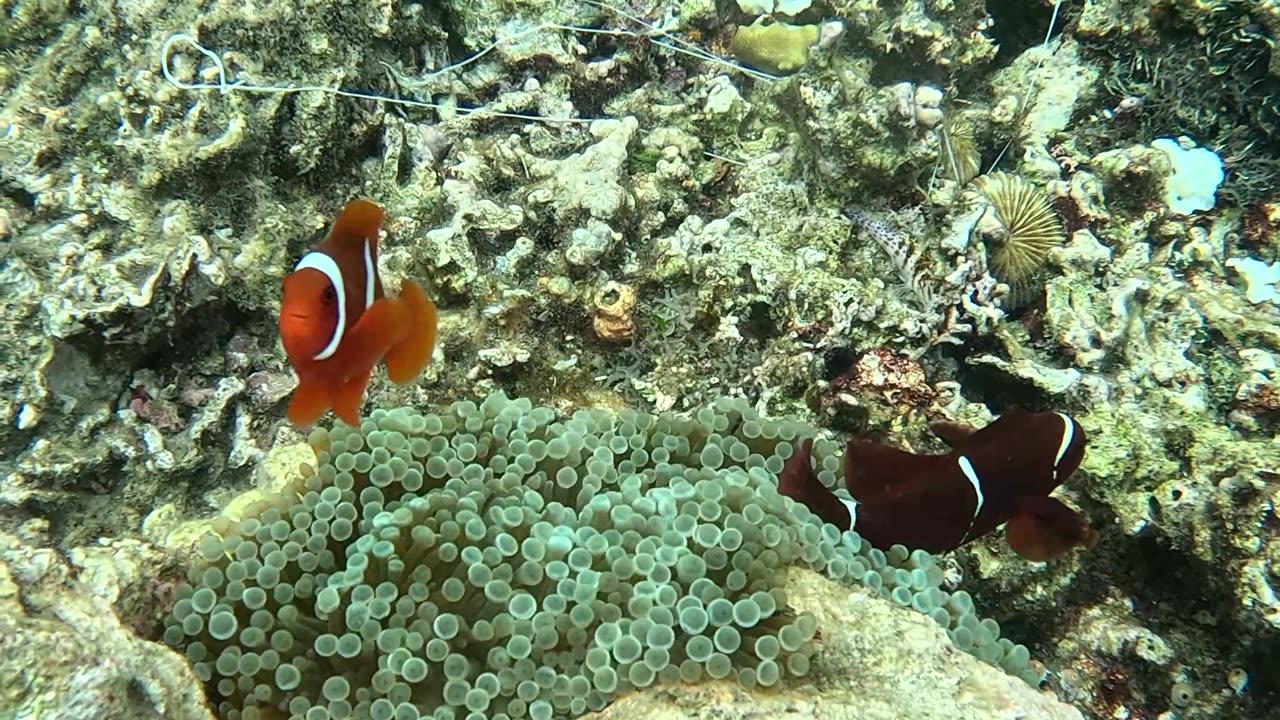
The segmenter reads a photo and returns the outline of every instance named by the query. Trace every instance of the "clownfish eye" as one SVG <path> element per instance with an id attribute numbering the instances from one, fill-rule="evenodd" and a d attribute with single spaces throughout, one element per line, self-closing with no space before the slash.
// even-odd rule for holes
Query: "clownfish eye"
<path id="1" fill-rule="evenodd" d="M 322 302 L 326 305 L 333 305 L 336 301 L 336 294 L 334 289 L 330 286 L 325 288 L 322 295 Z"/>

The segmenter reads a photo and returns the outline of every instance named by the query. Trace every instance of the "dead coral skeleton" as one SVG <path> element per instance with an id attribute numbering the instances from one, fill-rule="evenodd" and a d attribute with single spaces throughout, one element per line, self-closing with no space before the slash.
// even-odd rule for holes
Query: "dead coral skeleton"
<path id="1" fill-rule="evenodd" d="M 920 333 L 928 336 L 928 341 L 913 352 L 910 358 L 915 359 L 940 343 L 962 344 L 966 335 L 989 333 L 1005 316 L 999 305 L 1005 288 L 988 270 L 984 255 L 971 249 L 955 258 L 955 264 L 951 271 L 935 278 L 928 268 L 921 267 L 921 262 L 926 256 L 925 249 L 913 242 L 909 235 L 898 228 L 855 207 L 848 207 L 842 211 L 857 229 L 868 234 L 890 258 L 901 280 L 917 301 Z"/>
<path id="2" fill-rule="evenodd" d="M 605 340 L 616 341 L 629 339 L 635 331 L 634 313 L 637 302 L 635 290 L 630 286 L 610 280 L 598 290 L 593 299 L 595 314 L 593 321 L 593 328 L 598 337 Z"/>
<path id="3" fill-rule="evenodd" d="M 955 112 L 949 112 L 939 118 L 941 122 L 937 127 L 939 147 L 938 160 L 931 183 L 940 176 L 955 181 L 957 190 L 963 188 L 982 172 L 982 160 L 976 127 L 971 120 Z M 1012 110 L 1017 118 L 1015 125 L 1019 128 L 1023 126 L 1032 107 L 1032 102 L 1038 89 L 1033 80 L 1026 97 L 1021 99 Z M 1062 0 L 1054 0 L 1052 12 L 1040 48 L 1048 48 L 1059 17 Z M 988 173 L 997 166 L 1011 147 L 1016 137 L 1016 133 L 1009 138 L 996 157 L 988 167 Z M 1047 55 L 1042 55 L 1037 61 L 1034 69 L 1039 70 Z"/>

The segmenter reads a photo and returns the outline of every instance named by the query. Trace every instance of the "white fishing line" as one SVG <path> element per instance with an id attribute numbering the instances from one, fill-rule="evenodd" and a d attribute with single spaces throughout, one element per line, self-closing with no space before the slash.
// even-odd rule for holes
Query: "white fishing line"
<path id="1" fill-rule="evenodd" d="M 159 51 L 162 74 L 168 83 L 187 91 L 245 92 L 271 94 L 318 92 L 348 98 L 384 102 L 401 106 L 549 123 L 588 124 L 600 118 L 560 118 L 493 110 L 482 107 L 471 108 L 383 95 L 318 84 L 254 84 L 241 79 L 230 78 L 223 60 L 218 54 L 202 45 L 190 33 L 176 33 L 166 39 Z M 644 40 L 663 48 L 735 71 L 764 82 L 771 82 L 778 77 L 739 64 L 710 52 L 622 9 L 594 0 L 585 0 L 589 4 L 620 16 L 645 28 L 646 32 L 612 28 L 595 28 L 546 22 L 497 39 L 491 44 L 463 60 L 416 77 L 407 76 L 385 62 L 380 61 L 399 86 L 411 90 L 423 87 L 440 76 L 469 66 L 503 45 L 537 33 L 553 31 L 617 36 Z M 172 68 L 173 55 L 181 49 L 191 50 L 205 57 L 216 71 L 216 80 L 212 82 L 187 82 L 178 78 Z"/>

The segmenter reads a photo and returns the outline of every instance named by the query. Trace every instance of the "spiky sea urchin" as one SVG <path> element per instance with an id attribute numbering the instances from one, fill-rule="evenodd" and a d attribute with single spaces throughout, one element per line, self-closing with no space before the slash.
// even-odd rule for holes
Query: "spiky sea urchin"
<path id="1" fill-rule="evenodd" d="M 1043 191 L 1020 176 L 997 172 L 977 178 L 977 186 L 990 203 L 990 210 L 979 223 L 978 231 L 988 243 L 991 266 L 998 278 L 1016 288 L 1023 285 L 1038 273 L 1043 266 L 1050 251 L 1062 245 L 1065 236 L 1061 222 Z M 993 216 L 994 225 L 987 220 Z"/>
<path id="2" fill-rule="evenodd" d="M 941 155 L 944 176 L 956 180 L 960 186 L 966 185 L 979 173 L 981 166 L 981 157 L 977 146 L 976 129 L 971 122 L 960 116 L 949 116 L 940 131 Z"/>

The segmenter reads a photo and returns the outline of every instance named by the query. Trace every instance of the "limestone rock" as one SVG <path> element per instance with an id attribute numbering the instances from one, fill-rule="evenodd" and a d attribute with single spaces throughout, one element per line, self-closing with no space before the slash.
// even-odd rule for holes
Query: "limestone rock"
<path id="1" fill-rule="evenodd" d="M 135 573 L 137 565 L 129 547 L 96 547 L 73 560 L 80 567 L 77 573 L 53 550 L 29 548 L 10 536 L 0 536 L 0 718 L 39 718 L 43 720 L 211 720 L 199 684 L 184 660 L 164 646 L 138 638 L 117 617 L 113 601 L 126 602 L 128 584 L 146 580 Z"/>
<path id="2" fill-rule="evenodd" d="M 732 681 L 660 688 L 626 696 L 600 712 L 586 717 L 592 720 L 742 720 L 765 718 L 781 720 L 1002 720 L 1033 718 L 1040 720 L 1081 720 L 1080 711 L 954 648 L 941 628 L 925 616 L 835 584 L 809 571 L 792 570 L 785 590 L 795 610 L 812 612 L 818 617 L 823 647 L 813 667 L 812 684 L 791 684 L 778 691 L 747 691 Z"/>

